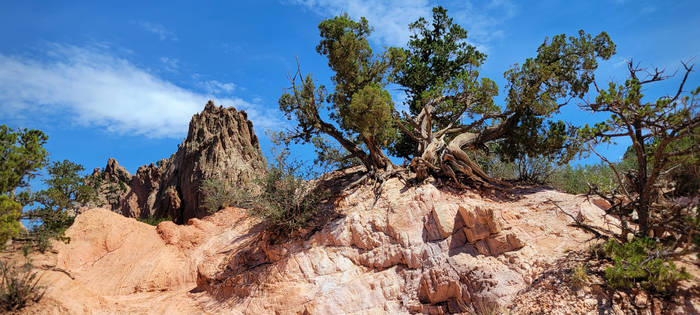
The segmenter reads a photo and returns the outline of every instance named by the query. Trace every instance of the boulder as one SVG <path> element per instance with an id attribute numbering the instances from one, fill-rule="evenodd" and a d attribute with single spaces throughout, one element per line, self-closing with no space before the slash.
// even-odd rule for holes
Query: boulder
<path id="1" fill-rule="evenodd" d="M 455 223 L 458 218 L 457 216 L 458 212 L 457 207 L 451 204 L 438 204 L 433 206 L 432 215 L 434 220 L 436 224 L 439 233 L 443 239 L 453 234 L 455 228 Z"/>

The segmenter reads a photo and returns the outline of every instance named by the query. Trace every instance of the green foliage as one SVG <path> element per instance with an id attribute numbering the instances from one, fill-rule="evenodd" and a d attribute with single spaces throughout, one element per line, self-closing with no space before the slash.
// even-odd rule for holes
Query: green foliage
<path id="1" fill-rule="evenodd" d="M 540 156 L 531 157 L 531 156 L 526 155 L 515 160 L 514 163 L 516 166 L 516 177 L 519 182 L 531 184 L 536 184 L 540 185 L 549 182 L 551 175 L 556 171 L 556 166 L 551 159 Z"/>
<path id="2" fill-rule="evenodd" d="M 236 196 L 236 191 L 230 182 L 220 177 L 212 177 L 204 180 L 200 189 L 204 194 L 203 202 L 202 206 L 211 214 L 216 212 L 222 208 L 234 205 L 235 201 L 239 196 Z"/>
<path id="3" fill-rule="evenodd" d="M 4 125 L 0 125 L 0 150 L 2 158 L 0 161 L 0 194 L 8 194 L 13 192 L 17 187 L 25 187 L 29 179 L 36 175 L 36 172 L 44 166 L 46 162 L 47 153 L 43 146 L 46 142 L 48 138 L 44 133 L 38 130 L 33 130 L 23 129 L 13 130 Z"/>
<path id="4" fill-rule="evenodd" d="M 336 139 L 349 154 L 347 158 L 359 158 L 368 169 L 383 168 L 390 161 L 384 155 L 382 151 L 395 135 L 391 121 L 393 103 L 389 94 L 384 88 L 387 83 L 386 77 L 392 64 L 402 57 L 394 49 L 380 55 L 374 54 L 367 40 L 371 30 L 366 19 L 355 21 L 345 15 L 323 21 L 319 25 L 321 40 L 316 49 L 318 53 L 327 57 L 329 66 L 334 73 L 331 79 L 334 84 L 334 90 L 329 94 L 324 86 L 316 86 L 311 76 L 301 77 L 300 71 L 292 80 L 291 93 L 284 93 L 279 100 L 280 108 L 289 119 L 295 118 L 298 123 L 297 127 L 287 135 L 288 139 L 307 143 L 320 136 L 326 136 Z M 327 110 L 329 117 L 337 123 L 339 129 L 323 118 L 321 113 Z"/>
<path id="5" fill-rule="evenodd" d="M 600 164 L 578 165 L 573 167 L 569 165 L 557 168 L 548 179 L 547 183 L 559 190 L 573 194 L 584 194 L 590 192 L 590 187 L 594 187 L 600 192 L 604 194 L 619 193 L 620 189 L 618 182 L 614 173 L 608 164 Z M 616 168 L 622 172 L 632 169 L 633 161 L 625 158 L 623 161 L 615 164 Z"/>
<path id="6" fill-rule="evenodd" d="M 407 89 L 407 102 L 412 114 L 418 114 L 422 108 L 426 97 L 434 97 L 431 92 L 440 91 L 460 76 L 471 76 L 473 70 L 484 62 L 486 55 L 480 52 L 473 46 L 466 43 L 467 31 L 457 24 L 453 24 L 453 19 L 447 15 L 447 10 L 440 6 L 432 9 L 433 16 L 431 25 L 422 17 L 408 26 L 413 33 L 409 41 L 407 49 L 401 49 L 406 63 L 395 72 L 394 81 Z M 456 111 L 458 104 L 451 103 L 444 106 L 455 107 L 450 110 L 443 108 L 440 112 Z"/>
<path id="7" fill-rule="evenodd" d="M 486 55 L 480 52 L 473 46 L 466 43 L 467 33 L 461 26 L 453 23 L 453 19 L 447 15 L 447 10 L 440 6 L 433 8 L 432 23 L 428 23 L 423 17 L 408 26 L 413 33 L 409 41 L 406 49 L 394 48 L 397 55 L 403 57 L 403 62 L 396 66 L 393 77 L 394 81 L 403 87 L 407 97 L 406 102 L 412 115 L 418 115 L 426 102 L 444 95 L 454 95 L 468 92 L 474 96 L 470 103 L 455 99 L 446 99 L 438 105 L 433 119 L 437 129 L 443 128 L 454 121 L 454 116 L 469 106 L 468 115 L 491 113 L 499 110 L 491 99 L 499 93 L 495 83 L 488 79 L 479 79 L 478 67 L 484 62 Z M 391 152 L 400 157 L 408 158 L 416 154 L 417 148 L 412 139 L 403 133 L 400 138 L 391 148 Z"/>
<path id="8" fill-rule="evenodd" d="M 616 240 L 611 239 L 603 245 L 603 252 L 613 261 L 613 266 L 606 268 L 605 273 L 605 277 L 609 285 L 614 288 L 629 289 L 633 288 L 638 285 L 644 289 L 662 293 L 666 290 L 676 285 L 680 280 L 689 279 L 690 275 L 686 272 L 684 268 L 678 270 L 673 262 L 665 260 L 663 254 L 665 251 L 662 245 L 650 238 L 637 238 L 629 242 L 621 243 Z"/>
<path id="9" fill-rule="evenodd" d="M 348 113 L 345 115 L 352 130 L 356 131 L 364 139 L 385 145 L 395 137 L 395 129 L 386 126 L 392 126 L 392 120 L 393 104 L 389 92 L 385 90 L 377 83 L 373 83 L 365 86 L 354 94 L 348 108 Z"/>
<path id="10" fill-rule="evenodd" d="M 17 236 L 20 231 L 20 224 L 19 220 L 21 213 L 21 206 L 18 202 L 14 201 L 8 196 L 4 195 L 0 195 L 0 249 L 4 248 L 6 241 Z"/>
<path id="11" fill-rule="evenodd" d="M 278 153 L 275 159 L 275 164 L 270 166 L 266 174 L 257 180 L 259 191 L 249 187 L 234 189 L 235 201 L 235 206 L 249 209 L 250 213 L 263 219 L 268 231 L 276 236 L 287 237 L 296 231 L 309 226 L 323 198 L 323 194 L 316 191 L 313 184 L 304 180 L 304 174 L 300 163 L 288 160 L 289 152 L 286 148 Z"/>
<path id="12" fill-rule="evenodd" d="M 21 309 L 32 302 L 37 302 L 41 300 L 47 288 L 39 285 L 40 278 L 37 273 L 31 271 L 31 265 L 28 263 L 22 266 L 11 265 L 6 262 L 0 261 L 0 271 L 2 274 L 0 285 L 0 308 L 5 311 L 9 312 Z"/>
<path id="13" fill-rule="evenodd" d="M 632 144 L 628 152 L 634 162 L 635 167 L 624 175 L 624 180 L 619 190 L 625 190 L 627 197 L 633 200 L 620 213 L 631 213 L 636 210 L 638 217 L 639 235 L 646 236 L 654 229 L 669 226 L 665 218 L 676 214 L 667 213 L 671 207 L 663 204 L 663 194 L 661 190 L 664 182 L 676 178 L 682 180 L 684 176 L 672 173 L 673 170 L 697 159 L 700 148 L 697 144 L 700 137 L 699 86 L 684 96 L 684 86 L 689 75 L 694 67 L 683 64 L 685 71 L 684 76 L 675 94 L 658 98 L 652 101 L 645 101 L 642 91 L 649 84 L 669 79 L 660 70 L 650 73 L 637 68 L 631 61 L 628 65 L 629 79 L 623 84 L 609 83 L 608 88 L 599 90 L 595 102 L 586 104 L 584 108 L 592 112 L 610 114 L 609 118 L 592 126 L 586 125 L 579 132 L 580 142 L 598 143 L 613 143 L 620 137 L 631 140 Z M 688 189 L 682 183 L 675 188 Z M 699 182 L 694 178 L 689 187 Z M 646 73 L 648 77 L 640 78 L 640 73 Z"/>
<path id="14" fill-rule="evenodd" d="M 50 178 L 42 180 L 48 187 L 31 195 L 31 201 L 35 206 L 24 214 L 25 218 L 41 222 L 29 233 L 35 236 L 38 247 L 42 252 L 49 247 L 49 239 L 54 238 L 67 242 L 68 238 L 64 237 L 65 230 L 72 225 L 77 209 L 95 198 L 94 188 L 78 173 L 84 171 L 84 166 L 65 160 L 60 162 L 53 162 L 47 169 Z"/>
<path id="15" fill-rule="evenodd" d="M 470 158 L 482 168 L 489 176 L 502 180 L 517 180 L 517 167 L 514 162 L 505 161 L 498 155 L 493 152 L 494 144 L 490 144 L 486 152 L 479 150 L 468 152 Z"/>
<path id="16" fill-rule="evenodd" d="M 18 235 L 20 231 L 20 225 L 19 220 L 22 213 L 22 204 L 28 197 L 27 192 L 20 192 L 17 196 L 15 190 L 26 186 L 28 180 L 35 176 L 37 171 L 45 165 L 47 153 L 43 146 L 48 138 L 44 133 L 38 130 L 19 129 L 13 130 L 4 125 L 0 125 L 0 151 L 1 155 L 0 162 L 0 247 L 4 247 L 5 241 Z"/>
<path id="17" fill-rule="evenodd" d="M 567 165 L 561 168 L 557 169 L 551 177 L 549 183 L 555 188 L 562 191 L 573 194 L 584 194 L 590 191 L 588 184 L 595 185 L 605 192 L 610 192 L 616 189 L 617 185 L 612 171 L 607 165 L 599 164 L 594 165 L 576 166 Z"/>
<path id="18" fill-rule="evenodd" d="M 576 133 L 576 129 L 567 127 L 566 123 L 559 121 L 545 121 L 545 118 L 556 112 L 572 98 L 581 98 L 588 92 L 590 84 L 594 82 L 594 72 L 598 67 L 597 58 L 608 60 L 615 52 L 615 45 L 604 31 L 594 37 L 581 30 L 577 37 L 567 37 L 563 34 L 555 36 L 550 40 L 546 40 L 538 49 L 538 55 L 534 58 L 528 58 L 522 66 L 513 68 L 504 74 L 508 82 L 506 101 L 507 110 L 515 112 L 519 119 L 517 125 L 509 129 L 499 151 L 506 158 L 515 159 L 525 155 L 531 156 L 546 155 L 559 158 L 565 161 L 571 158 L 579 149 L 578 142 L 572 141 Z"/>
<path id="19" fill-rule="evenodd" d="M 170 217 L 165 217 L 161 218 L 149 216 L 150 217 L 142 218 L 137 218 L 138 221 L 141 222 L 151 225 L 156 226 L 160 223 L 163 222 L 168 221 L 172 221 L 172 218 Z"/>

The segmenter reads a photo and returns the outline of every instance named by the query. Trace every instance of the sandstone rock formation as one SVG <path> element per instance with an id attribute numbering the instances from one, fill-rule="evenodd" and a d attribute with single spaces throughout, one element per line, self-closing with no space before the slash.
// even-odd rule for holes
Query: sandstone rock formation
<path id="1" fill-rule="evenodd" d="M 98 201 L 91 206 L 105 206 L 128 217 L 170 217 L 180 223 L 184 223 L 190 218 L 200 218 L 207 214 L 201 206 L 203 195 L 199 189 L 204 179 L 217 178 L 236 185 L 249 184 L 252 178 L 265 170 L 265 162 L 251 122 L 247 118 L 245 111 L 238 111 L 234 108 L 216 107 L 213 102 L 209 101 L 202 112 L 193 116 L 186 139 L 180 144 L 177 151 L 170 158 L 139 167 L 135 175 L 130 174 L 113 159 L 109 159 L 104 170 L 95 169 L 91 178 L 98 191 Z"/>
<path id="2" fill-rule="evenodd" d="M 582 218 L 588 223 L 614 229 L 615 220 L 585 198 L 543 189 L 522 189 L 503 199 L 482 197 L 473 193 L 440 189 L 432 184 L 409 188 L 395 178 L 386 183 L 381 195 L 376 199 L 372 187 L 360 187 L 335 201 L 333 210 L 338 215 L 321 229 L 305 238 L 270 245 L 256 220 L 241 209 L 228 208 L 202 219 L 189 219 L 186 226 L 167 221 L 153 227 L 105 210 L 89 210 L 78 216 L 76 222 L 66 233 L 72 240 L 69 244 L 55 243 L 56 253 L 33 258 L 36 265 L 46 267 L 42 279 L 51 285 L 44 300 L 25 312 L 42 314 L 135 313 L 230 314 L 397 314 L 416 313 L 439 314 L 458 312 L 492 313 L 499 308 L 527 314 L 615 313 L 615 309 L 606 309 L 609 299 L 602 290 L 573 291 L 564 279 L 569 272 L 558 263 L 571 252 L 588 249 L 592 235 L 571 226 L 574 218 Z M 697 299 L 682 303 L 683 312 L 697 312 L 700 308 Z M 697 289 L 697 281 L 690 284 Z"/>

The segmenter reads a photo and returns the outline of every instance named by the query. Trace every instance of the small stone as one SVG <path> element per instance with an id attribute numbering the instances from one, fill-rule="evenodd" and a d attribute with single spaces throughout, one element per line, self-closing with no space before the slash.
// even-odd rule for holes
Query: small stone
<path id="1" fill-rule="evenodd" d="M 478 252 L 483 255 L 490 255 L 490 252 L 487 244 L 484 240 L 480 240 L 475 243 L 475 247 L 476 246 Z"/>
<path id="2" fill-rule="evenodd" d="M 507 241 L 511 248 L 511 250 L 519 249 L 523 247 L 524 247 L 524 243 L 514 234 L 513 233 L 509 233 L 508 235 L 507 233 Z"/>
<path id="3" fill-rule="evenodd" d="M 472 228 L 477 224 L 477 220 L 476 211 L 480 208 L 476 207 L 472 208 L 469 206 L 460 205 L 458 208 L 458 212 L 460 215 L 466 227 L 471 228 Z"/>
<path id="4" fill-rule="evenodd" d="M 468 241 L 468 242 L 473 244 L 478 241 L 486 238 L 491 234 L 488 228 L 488 226 L 480 224 L 476 224 L 473 228 L 465 228 L 463 229 Z"/>
<path id="5" fill-rule="evenodd" d="M 508 242 L 506 235 L 501 234 L 499 235 L 493 236 L 486 239 L 486 242 L 492 255 L 497 256 L 501 254 L 511 250 L 511 248 Z"/>

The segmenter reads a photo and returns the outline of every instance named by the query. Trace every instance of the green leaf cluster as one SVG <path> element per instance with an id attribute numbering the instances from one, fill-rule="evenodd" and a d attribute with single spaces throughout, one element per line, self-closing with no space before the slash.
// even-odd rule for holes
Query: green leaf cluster
<path id="1" fill-rule="evenodd" d="M 611 239 L 603 245 L 603 252 L 612 260 L 613 265 L 605 269 L 605 278 L 610 286 L 614 288 L 632 289 L 637 285 L 644 289 L 662 293 L 671 287 L 675 286 L 679 281 L 691 278 L 690 274 L 686 272 L 684 268 L 678 269 L 672 261 L 667 261 L 662 254 L 665 251 L 662 245 L 650 238 L 637 238 L 629 242 L 621 243 L 616 240 Z"/>
<path id="2" fill-rule="evenodd" d="M 394 104 L 386 88 L 391 67 L 402 57 L 394 50 L 389 50 L 383 54 L 374 54 L 366 37 L 372 32 L 366 19 L 354 21 L 346 14 L 319 23 L 321 40 L 315 50 L 326 57 L 330 68 L 335 74 L 330 78 L 334 85 L 330 94 L 323 85 L 317 87 L 311 75 L 302 77 L 300 70 L 293 79 L 293 86 L 290 92 L 282 95 L 279 100 L 280 108 L 290 120 L 294 118 L 297 122 L 297 127 L 288 134 L 289 139 L 311 143 L 313 139 L 325 135 L 336 139 L 348 153 L 361 160 L 369 169 L 375 167 L 375 162 L 386 163 L 386 157 L 372 160 L 371 156 L 383 156 L 382 149 L 392 142 L 396 134 L 392 121 Z M 333 122 L 324 120 L 323 113 L 327 114 Z M 360 146 L 371 152 L 365 155 Z M 317 139 L 316 144 L 324 144 Z M 295 83 L 298 78 L 301 84 Z"/>
<path id="3" fill-rule="evenodd" d="M 46 142 L 48 138 L 44 133 L 39 130 L 19 129 L 13 130 L 5 125 L 0 125 L 0 153 L 2 157 L 0 161 L 0 194 L 11 194 L 18 188 L 26 187 L 28 180 L 35 176 L 37 171 L 45 165 L 48 153 L 43 146 Z"/>
<path id="4" fill-rule="evenodd" d="M 0 195 L 0 248 L 4 247 L 5 243 L 10 239 L 18 235 L 20 232 L 21 227 L 19 221 L 22 207 L 19 203 L 11 199 L 11 197 L 6 195 Z"/>
<path id="5" fill-rule="evenodd" d="M 616 47 L 607 34 L 602 32 L 594 37 L 580 30 L 577 37 L 571 36 L 567 38 L 564 34 L 554 36 L 551 40 L 545 39 L 544 43 L 539 47 L 537 56 L 526 60 L 520 67 L 516 66 L 506 72 L 505 77 L 507 81 L 506 109 L 519 116 L 519 122 L 508 130 L 499 152 L 508 159 L 518 158 L 522 155 L 548 155 L 566 161 L 580 150 L 579 143 L 576 139 L 576 129 L 561 121 L 547 121 L 548 117 L 557 112 L 571 100 L 584 97 L 594 80 L 594 72 L 597 68 L 599 59 L 607 60 L 615 53 Z"/>
<path id="6" fill-rule="evenodd" d="M 16 189 L 26 187 L 29 180 L 36 175 L 37 171 L 45 165 L 47 158 L 47 152 L 43 146 L 48 138 L 44 133 L 38 130 L 20 129 L 13 130 L 5 125 L 0 125 L 0 243 L 0 248 L 4 247 L 6 241 L 20 234 L 20 224 L 19 220 L 22 214 L 22 202 L 26 197 L 27 193 L 16 194 Z"/>
<path id="7" fill-rule="evenodd" d="M 446 99 L 438 104 L 434 117 L 435 128 L 440 129 L 454 121 L 454 116 L 465 111 L 470 119 L 477 115 L 497 112 L 499 108 L 493 103 L 493 97 L 498 95 L 498 86 L 489 78 L 479 78 L 478 67 L 486 60 L 486 55 L 467 43 L 467 31 L 457 24 L 453 23 L 453 19 L 447 15 L 447 10 L 440 6 L 433 8 L 432 23 L 422 17 L 408 26 L 412 33 L 407 48 L 393 48 L 402 62 L 396 65 L 392 77 L 393 82 L 399 84 L 406 93 L 405 105 L 409 108 L 411 115 L 418 115 L 427 101 L 446 95 L 470 94 L 472 98 L 469 102 L 459 98 Z M 408 135 L 401 133 L 399 138 L 390 149 L 392 154 L 401 157 L 409 158 L 417 154 L 417 146 Z"/>
<path id="8" fill-rule="evenodd" d="M 478 75 L 477 68 L 486 60 L 486 55 L 478 51 L 475 46 L 467 44 L 467 31 L 457 24 L 453 24 L 453 19 L 448 16 L 445 8 L 440 6 L 433 8 L 432 22 L 428 23 L 425 18 L 420 18 L 408 26 L 412 32 L 407 49 L 400 49 L 401 54 L 405 56 L 404 63 L 397 67 L 393 80 L 405 89 L 407 96 L 406 102 L 412 114 L 417 115 L 422 108 L 424 102 L 441 95 L 445 89 L 455 88 L 462 82 L 473 81 Z M 445 102 L 438 111 L 445 114 L 458 111 L 462 105 L 455 102 Z M 438 126 L 443 127 L 447 124 L 446 117 L 440 117 Z M 495 83 L 489 80 L 487 87 L 495 87 Z M 497 94 L 497 87 L 490 92 Z"/>
<path id="9" fill-rule="evenodd" d="M 95 190 L 80 173 L 84 170 L 83 166 L 66 160 L 54 162 L 46 168 L 49 176 L 43 181 L 48 187 L 31 195 L 31 203 L 34 207 L 27 211 L 24 216 L 31 220 L 40 221 L 39 225 L 35 226 L 31 233 L 36 235 L 37 244 L 42 251 L 49 247 L 48 239 L 54 238 L 65 241 L 70 241 L 64 235 L 65 230 L 72 225 L 77 210 L 81 206 L 95 199 Z"/>

